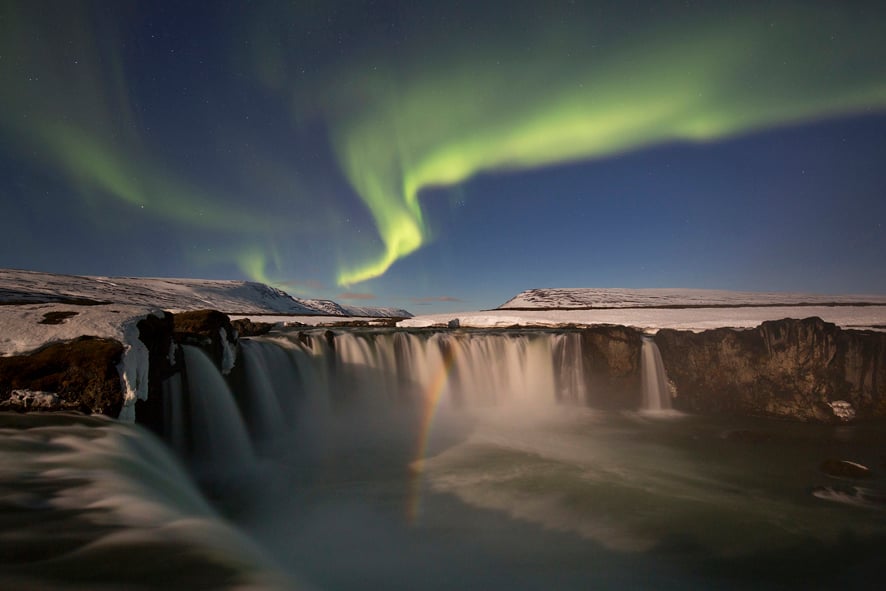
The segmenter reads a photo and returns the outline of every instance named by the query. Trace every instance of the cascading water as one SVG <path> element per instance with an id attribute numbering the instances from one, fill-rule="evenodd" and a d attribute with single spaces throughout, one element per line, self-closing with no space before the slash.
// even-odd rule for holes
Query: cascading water
<path id="1" fill-rule="evenodd" d="M 199 469 L 220 474 L 230 474 L 251 468 L 255 461 L 252 445 L 242 417 L 230 389 L 213 363 L 201 349 L 193 346 L 182 345 L 187 370 L 190 405 L 190 431 L 193 443 L 192 456 Z"/>
<path id="2" fill-rule="evenodd" d="M 402 332 L 337 332 L 334 337 L 334 348 L 328 345 L 325 332 L 313 331 L 289 336 L 288 340 L 305 391 L 325 389 L 324 395 L 330 400 L 364 401 L 371 404 L 399 401 L 422 402 L 431 391 L 443 405 L 486 406 L 506 401 L 524 404 L 549 404 L 561 399 L 582 402 L 586 399 L 586 380 L 579 333 L 548 334 L 543 332 L 476 335 L 472 333 L 448 332 L 418 333 Z"/>
<path id="3" fill-rule="evenodd" d="M 586 409 L 589 384 L 605 384 L 585 335 L 577 331 L 469 331 L 305 330 L 244 340 L 238 367 L 227 380 L 199 349 L 184 347 L 184 373 L 164 383 L 165 433 L 228 519 L 221 519 L 147 430 L 100 419 L 70 415 L 0 415 L 0 588 L 78 590 L 87 588 L 252 589 L 328 588 L 355 591 L 371 588 L 447 590 L 453 588 L 540 589 L 750 588 L 868 588 L 883 577 L 878 543 L 886 536 L 882 484 L 835 483 L 815 469 L 828 454 L 876 466 L 884 439 L 882 425 L 846 425 L 837 440 L 830 427 L 691 416 L 678 420 L 649 420 L 638 414 Z M 668 389 L 653 340 L 641 344 L 646 408 L 667 417 Z M 261 445 L 282 430 L 281 445 Z M 624 399 L 633 400 L 633 374 Z M 809 561 L 824 552 L 834 560 Z M 803 569 L 785 569 L 783 564 L 805 564 Z M 746 445 L 749 432 L 758 444 Z"/>
<path id="4" fill-rule="evenodd" d="M 243 397 L 243 404 L 247 409 L 246 413 L 254 439 L 265 442 L 275 440 L 282 435 L 287 425 L 280 398 L 286 398 L 286 390 L 279 387 L 279 376 L 291 368 L 293 364 L 287 363 L 285 352 L 272 344 L 247 340 L 243 340 L 241 344 L 243 356 L 243 363 L 248 389 L 248 395 Z M 283 363 L 278 359 L 283 356 Z"/>
<path id="5" fill-rule="evenodd" d="M 658 347 L 651 336 L 644 336 L 642 340 L 641 359 L 641 372 L 643 396 L 643 402 L 642 411 L 664 411 L 672 409 L 670 393 L 665 371 Z"/>

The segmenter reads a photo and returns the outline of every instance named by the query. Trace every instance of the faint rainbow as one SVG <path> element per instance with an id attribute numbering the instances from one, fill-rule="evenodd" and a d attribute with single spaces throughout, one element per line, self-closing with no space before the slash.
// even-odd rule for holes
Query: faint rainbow
<path id="1" fill-rule="evenodd" d="M 410 488 L 407 500 L 406 516 L 409 523 L 414 523 L 418 518 L 421 511 L 421 504 L 422 476 L 424 469 L 424 462 L 427 453 L 430 435 L 443 392 L 449 380 L 450 373 L 456 357 L 456 348 L 449 346 L 442 348 L 442 363 L 430 382 L 422 397 L 424 402 L 416 448 L 415 458 L 411 464 Z"/>

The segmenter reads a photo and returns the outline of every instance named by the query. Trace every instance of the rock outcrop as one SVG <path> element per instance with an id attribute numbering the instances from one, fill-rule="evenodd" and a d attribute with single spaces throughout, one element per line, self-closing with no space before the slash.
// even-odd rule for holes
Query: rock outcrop
<path id="1" fill-rule="evenodd" d="M 676 388 L 675 408 L 695 412 L 763 415 L 829 422 L 886 417 L 886 332 L 845 330 L 814 317 L 802 320 L 788 319 L 764 323 L 755 329 L 737 330 L 724 328 L 697 333 L 673 330 L 660 330 L 655 337 L 669 378 Z"/>
<path id="2" fill-rule="evenodd" d="M 756 328 L 744 330 L 723 328 L 699 333 L 662 329 L 654 337 L 675 393 L 673 408 L 689 412 L 771 416 L 809 421 L 835 422 L 886 417 L 886 332 L 843 330 L 818 318 L 766 322 Z M 56 342 L 25 354 L 0 358 L 0 410 L 72 410 L 118 417 L 125 397 L 119 367 L 126 347 L 114 339 L 84 336 L 72 340 Z M 162 383 L 177 372 L 186 371 L 177 343 L 201 346 L 224 374 L 234 367 L 238 348 L 237 330 L 224 313 L 209 310 L 160 315 L 149 314 L 137 324 L 139 339 L 149 351 L 148 400 L 136 402 L 136 420 L 160 432 L 164 426 Z M 637 409 L 642 399 L 640 372 L 642 336 L 638 330 L 622 326 L 597 326 L 578 330 L 588 394 L 587 404 L 602 409 Z M 578 352 L 563 350 L 559 363 L 574 363 Z M 259 333 L 269 327 L 256 323 L 240 323 L 240 327 Z M 335 348 L 334 332 L 323 333 L 331 349 Z M 64 322 L 68 316 L 54 315 L 50 320 Z M 235 370 L 230 379 L 243 379 Z M 566 387 L 562 389 L 564 398 L 571 396 Z"/>
<path id="3" fill-rule="evenodd" d="M 69 341 L 52 343 L 34 352 L 27 354 L 0 358 L 0 410 L 28 411 L 33 410 L 56 411 L 64 410 L 117 416 L 122 408 L 124 395 L 120 375 L 117 368 L 124 351 L 124 346 L 115 340 L 85 336 Z"/>
<path id="4" fill-rule="evenodd" d="M 637 409 L 642 398 L 640 374 L 640 354 L 642 343 L 641 334 L 637 330 L 622 326 L 598 326 L 582 330 L 582 347 L 586 372 L 590 380 L 588 387 L 588 403 L 596 408 L 613 409 Z"/>
<path id="5" fill-rule="evenodd" d="M 201 347 L 210 357 L 223 373 L 227 374 L 233 367 L 236 359 L 236 352 L 238 343 L 237 332 L 226 314 L 215 310 L 198 310 L 178 313 L 173 316 L 174 326 L 174 337 L 176 343 L 193 345 Z"/>

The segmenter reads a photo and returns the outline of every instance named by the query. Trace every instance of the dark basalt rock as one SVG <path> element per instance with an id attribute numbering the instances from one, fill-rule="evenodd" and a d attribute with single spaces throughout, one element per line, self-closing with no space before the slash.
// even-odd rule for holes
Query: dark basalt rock
<path id="1" fill-rule="evenodd" d="M 197 346 L 203 348 L 219 369 L 223 367 L 224 353 L 226 346 L 236 350 L 237 344 L 237 333 L 228 316 L 221 312 L 214 310 L 199 310 L 176 313 L 173 317 L 174 325 L 174 339 L 176 343 Z M 228 344 L 222 342 L 222 328 Z"/>
<path id="2" fill-rule="evenodd" d="M 581 331 L 586 373 L 589 378 L 587 389 L 590 404 L 598 408 L 615 409 L 635 409 L 640 406 L 642 398 L 640 369 L 642 334 L 633 328 L 614 326 L 595 326 Z"/>
<path id="3" fill-rule="evenodd" d="M 67 319 L 77 315 L 79 313 L 75 311 L 52 311 L 44 313 L 43 318 L 40 322 L 40 324 L 53 325 L 63 324 Z"/>
<path id="4" fill-rule="evenodd" d="M 817 317 L 800 320 L 790 319 L 766 322 L 755 329 L 741 330 L 723 328 L 699 333 L 666 329 L 659 331 L 655 337 L 669 378 L 676 387 L 675 408 L 685 411 L 787 417 L 808 421 L 833 422 L 886 417 L 886 332 L 843 330 Z"/>
<path id="5" fill-rule="evenodd" d="M 871 470 L 866 466 L 850 461 L 831 458 L 824 461 L 820 466 L 820 470 L 826 475 L 839 478 L 856 479 L 866 479 L 871 478 L 872 474 Z"/>
<path id="6" fill-rule="evenodd" d="M 231 321 L 232 326 L 237 332 L 239 337 L 247 337 L 260 336 L 268 333 L 275 327 L 275 323 L 255 322 L 248 318 L 244 318 Z"/>
<path id="7" fill-rule="evenodd" d="M 143 319 L 137 324 L 140 339 L 148 349 L 149 357 L 148 400 L 137 400 L 135 404 L 137 422 L 159 434 L 163 433 L 164 414 L 162 382 L 181 370 L 183 359 L 174 347 L 173 336 L 174 321 L 171 313 L 165 312 L 162 318 L 152 314 Z"/>
<path id="8" fill-rule="evenodd" d="M 32 397 L 12 396 L 14 390 L 25 390 L 56 395 L 50 403 L 51 396 L 46 396 L 48 408 L 41 406 L 40 410 L 61 410 L 103 414 L 116 417 L 122 408 L 124 394 L 117 366 L 121 359 L 124 349 L 122 344 L 114 340 L 85 336 L 73 340 L 59 343 L 53 343 L 26 355 L 0 357 L 0 409 L 24 411 L 33 410 Z"/>

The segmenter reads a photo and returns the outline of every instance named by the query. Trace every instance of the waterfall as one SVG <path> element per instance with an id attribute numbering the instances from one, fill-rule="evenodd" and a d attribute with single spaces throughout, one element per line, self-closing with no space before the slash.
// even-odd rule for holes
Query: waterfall
<path id="1" fill-rule="evenodd" d="M 284 433 L 286 422 L 280 398 L 286 398 L 282 390 L 280 376 L 289 373 L 291 366 L 282 350 L 272 344 L 257 341 L 243 340 L 241 344 L 243 356 L 243 368 L 247 383 L 248 395 L 243 397 L 242 403 L 253 438 L 262 442 L 270 442 L 276 440 Z M 289 380 L 294 384 L 296 380 Z"/>
<path id="2" fill-rule="evenodd" d="M 551 334 L 546 332 L 498 333 L 475 334 L 470 332 L 336 331 L 331 347 L 325 331 L 307 331 L 282 335 L 307 396 L 318 391 L 333 404 L 344 401 L 371 404 L 388 404 L 402 402 L 420 402 L 432 391 L 442 405 L 486 406 L 510 402 L 525 404 L 550 404 L 562 400 L 582 402 L 586 399 L 586 381 L 580 333 Z M 280 336 L 275 336 L 276 345 L 281 345 Z"/>
<path id="3" fill-rule="evenodd" d="M 374 408 L 404 409 L 426 419 L 441 409 L 461 410 L 500 407 L 541 409 L 563 403 L 586 404 L 589 379 L 581 332 L 513 331 L 506 332 L 362 330 L 358 331 L 312 329 L 241 339 L 241 378 L 232 378 L 237 389 L 236 398 L 222 374 L 201 349 L 183 345 L 187 389 L 178 375 L 164 382 L 165 435 L 170 444 L 199 469 L 225 477 L 255 464 L 255 451 L 270 452 L 281 444 L 294 445 L 293 435 L 309 445 L 322 445 L 330 424 L 329 415 L 346 409 L 360 416 L 373 416 Z"/>
<path id="4" fill-rule="evenodd" d="M 187 371 L 187 379 L 190 404 L 190 431 L 192 438 L 192 457 L 198 468 L 214 473 L 228 474 L 250 468 L 254 463 L 254 455 L 251 442 L 238 407 L 229 388 L 216 367 L 202 350 L 194 346 L 182 345 Z"/>
<path id="5" fill-rule="evenodd" d="M 642 340 L 641 363 L 641 370 L 643 397 L 642 411 L 662 411 L 671 409 L 671 402 L 670 393 L 664 368 L 659 349 L 651 336 L 644 336 Z"/>

